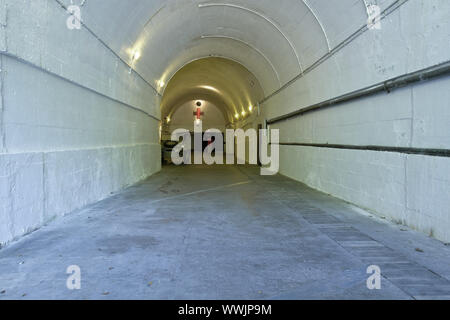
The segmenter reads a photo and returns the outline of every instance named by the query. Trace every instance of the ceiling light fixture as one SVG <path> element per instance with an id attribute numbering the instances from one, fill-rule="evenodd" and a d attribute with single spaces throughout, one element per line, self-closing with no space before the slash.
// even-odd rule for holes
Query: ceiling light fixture
<path id="1" fill-rule="evenodd" d="M 213 91 L 217 93 L 219 93 L 221 92 L 217 89 L 211 86 L 206 85 L 202 86 L 199 87 L 207 90 Z"/>
<path id="2" fill-rule="evenodd" d="M 140 52 L 136 50 L 137 51 L 133 51 L 132 57 L 132 61 L 134 62 L 138 60 L 141 56 Z"/>

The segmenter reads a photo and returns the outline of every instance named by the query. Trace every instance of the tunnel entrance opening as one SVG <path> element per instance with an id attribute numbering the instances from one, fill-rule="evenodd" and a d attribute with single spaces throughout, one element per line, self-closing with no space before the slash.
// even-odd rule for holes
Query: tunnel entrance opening
<path id="1" fill-rule="evenodd" d="M 257 78 L 241 64 L 233 60 L 220 57 L 209 57 L 196 60 L 187 64 L 172 76 L 164 91 L 161 103 L 161 113 L 163 121 L 161 138 L 163 164 L 172 164 L 171 155 L 173 148 L 178 141 L 172 141 L 172 132 L 182 129 L 189 131 L 192 141 L 203 141 L 198 146 L 201 153 L 210 145 L 214 143 L 214 138 L 205 137 L 205 133 L 212 129 L 221 133 L 223 138 L 227 129 L 258 129 L 261 121 L 257 111 L 258 102 L 264 97 L 264 92 Z M 225 151 L 225 139 L 223 139 Z M 196 151 L 193 148 L 190 152 Z"/>

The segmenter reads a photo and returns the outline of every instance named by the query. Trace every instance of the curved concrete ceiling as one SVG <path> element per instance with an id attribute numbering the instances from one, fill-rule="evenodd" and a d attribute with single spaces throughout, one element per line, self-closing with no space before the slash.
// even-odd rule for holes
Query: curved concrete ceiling
<path id="1" fill-rule="evenodd" d="M 368 16 L 368 6 L 374 1 L 364 0 L 229 0 L 222 1 L 212 0 L 126 0 L 92 1 L 86 0 L 83 9 L 83 21 L 103 40 L 161 93 L 168 82 L 181 67 L 196 59 L 213 56 L 229 58 L 243 65 L 258 78 L 266 96 L 278 89 L 311 65 L 366 23 Z M 395 0 L 386 0 L 379 3 L 381 10 L 392 4 Z M 132 59 L 137 51 L 141 58 L 137 61 Z"/>
<path id="2" fill-rule="evenodd" d="M 222 58 L 213 57 L 196 60 L 189 63 L 176 73 L 166 86 L 161 104 L 161 108 L 163 117 L 171 116 L 177 108 L 189 101 L 203 100 L 211 102 L 221 109 L 225 118 L 231 122 L 236 113 L 240 115 L 243 111 L 248 112 L 249 106 L 255 106 L 264 96 L 262 89 L 256 77 L 240 64 L 232 60 Z"/>

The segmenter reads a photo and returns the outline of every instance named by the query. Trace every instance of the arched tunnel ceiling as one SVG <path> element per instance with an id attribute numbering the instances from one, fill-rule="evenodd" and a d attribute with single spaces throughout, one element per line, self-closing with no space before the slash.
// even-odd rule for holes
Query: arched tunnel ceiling
<path id="1" fill-rule="evenodd" d="M 241 114 L 243 111 L 248 112 L 249 106 L 255 106 L 264 96 L 262 89 L 256 77 L 252 74 L 244 67 L 233 60 L 215 57 L 210 57 L 197 60 L 189 63 L 177 72 L 169 82 L 165 89 L 161 105 L 162 116 L 171 116 L 177 108 L 189 101 L 202 100 L 209 101 L 221 109 L 225 119 L 231 122 L 235 114 Z"/>
<path id="2" fill-rule="evenodd" d="M 267 95 L 279 88 L 317 60 L 366 23 L 368 17 L 367 6 L 374 1 L 368 0 L 230 0 L 223 1 L 211 0 L 119 0 L 97 1 L 87 0 L 83 7 L 83 21 L 88 26 L 116 52 L 161 92 L 165 89 L 158 84 L 167 84 L 169 79 L 184 65 L 191 61 L 204 57 L 215 56 L 230 58 L 242 64 L 257 77 Z M 395 0 L 379 0 L 378 3 L 383 10 Z M 135 52 L 139 52 L 141 58 L 135 62 L 132 57 Z"/>

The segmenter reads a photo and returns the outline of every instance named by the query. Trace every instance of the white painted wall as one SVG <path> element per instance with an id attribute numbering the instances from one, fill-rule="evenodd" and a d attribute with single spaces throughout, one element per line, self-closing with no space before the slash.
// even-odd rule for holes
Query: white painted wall
<path id="1" fill-rule="evenodd" d="M 432 235 L 444 241 L 450 242 L 450 159 L 443 157 L 420 156 L 381 152 L 357 151 L 291 146 L 281 146 L 281 173 L 294 178 L 320 190 L 351 202 L 391 219 Z M 382 21 L 382 29 L 367 31 L 312 71 L 266 102 L 262 107 L 264 117 L 268 119 L 398 76 L 450 60 L 450 1 L 422 1 L 409 1 Z M 280 128 L 280 142 L 289 142 L 323 144 L 370 145 L 405 147 L 450 149 L 450 79 L 447 77 L 425 83 L 421 83 L 386 94 L 382 94 L 354 101 L 275 124 L 271 128 Z"/>
<path id="2" fill-rule="evenodd" d="M 37 228 L 57 217 L 71 212 L 87 204 L 103 199 L 112 193 L 147 177 L 160 170 L 159 119 L 159 99 L 152 87 L 126 65 L 112 52 L 84 28 L 80 30 L 70 30 L 66 28 L 67 13 L 54 1 L 0 0 L 0 48 L 1 52 L 0 105 L 1 126 L 0 131 L 0 244 L 4 244 Z"/>

